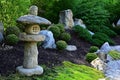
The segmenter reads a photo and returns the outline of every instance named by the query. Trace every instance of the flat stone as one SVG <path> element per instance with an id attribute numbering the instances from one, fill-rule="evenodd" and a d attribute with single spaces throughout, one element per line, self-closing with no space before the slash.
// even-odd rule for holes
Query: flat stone
<path id="1" fill-rule="evenodd" d="M 28 76 L 37 75 L 41 75 L 43 72 L 43 68 L 40 66 L 38 66 L 32 69 L 27 69 L 22 67 L 24 66 L 20 66 L 15 69 L 22 75 Z"/>
<path id="2" fill-rule="evenodd" d="M 17 22 L 24 24 L 37 24 L 50 25 L 52 23 L 50 21 L 44 18 L 38 16 L 32 15 L 28 14 L 30 15 L 25 15 L 20 17 L 20 18 L 17 19 Z"/>
<path id="3" fill-rule="evenodd" d="M 73 45 L 68 45 L 66 48 L 67 51 L 76 51 L 77 49 L 77 47 Z"/>
<path id="4" fill-rule="evenodd" d="M 29 35 L 24 33 L 20 33 L 19 38 L 21 41 L 36 41 L 36 42 L 40 41 L 44 41 L 45 40 L 45 36 L 41 35 Z"/>

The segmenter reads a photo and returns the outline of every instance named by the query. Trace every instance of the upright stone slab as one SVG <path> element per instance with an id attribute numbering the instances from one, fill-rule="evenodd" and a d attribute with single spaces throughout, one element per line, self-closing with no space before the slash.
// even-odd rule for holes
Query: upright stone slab
<path id="1" fill-rule="evenodd" d="M 61 11 L 59 15 L 60 19 L 59 18 L 59 23 L 60 23 L 64 24 L 65 28 L 66 29 L 70 29 L 74 26 L 73 15 L 72 11 L 69 9 L 67 10 Z"/>
<path id="2" fill-rule="evenodd" d="M 0 22 L 0 31 L 3 35 L 4 31 L 4 27 L 2 22 Z"/>
<path id="3" fill-rule="evenodd" d="M 31 8 L 30 6 L 30 13 L 31 14 L 22 16 L 16 20 L 18 21 L 16 22 L 22 23 L 25 27 L 24 33 L 21 33 L 19 37 L 21 41 L 25 41 L 24 50 L 24 57 L 23 66 L 21 66 L 17 67 L 18 72 L 23 75 L 29 76 L 36 75 L 41 75 L 43 73 L 43 69 L 42 67 L 38 65 L 38 55 L 37 42 L 42 41 L 46 40 L 45 39 L 45 36 L 41 35 L 39 35 L 40 30 L 40 26 L 38 26 L 42 24 L 46 25 L 50 25 L 51 23 L 51 22 L 44 18 L 36 16 L 37 14 L 35 10 L 38 10 L 36 6 L 32 6 Z"/>

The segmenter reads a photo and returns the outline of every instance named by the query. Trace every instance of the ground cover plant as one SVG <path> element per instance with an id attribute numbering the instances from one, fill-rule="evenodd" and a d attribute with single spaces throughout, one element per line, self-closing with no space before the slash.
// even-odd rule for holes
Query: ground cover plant
<path id="1" fill-rule="evenodd" d="M 110 50 L 109 55 L 115 60 L 119 60 L 120 58 L 120 52 L 114 51 L 115 50 L 111 51 Z"/>
<path id="2" fill-rule="evenodd" d="M 43 68 L 45 68 L 45 72 L 44 74 L 40 76 L 36 76 L 28 77 L 22 76 L 18 74 L 14 74 L 10 75 L 7 77 L 2 77 L 1 75 L 0 80 L 97 80 L 101 78 L 104 78 L 104 76 L 102 72 L 98 71 L 97 70 L 87 66 L 83 65 L 74 64 L 70 62 L 65 61 L 64 63 L 63 61 L 63 65 L 59 66 L 57 66 L 51 69 L 46 67 Z"/>

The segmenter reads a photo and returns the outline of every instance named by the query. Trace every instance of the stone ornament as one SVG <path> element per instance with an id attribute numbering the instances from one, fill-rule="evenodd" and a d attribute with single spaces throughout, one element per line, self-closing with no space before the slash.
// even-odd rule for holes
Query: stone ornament
<path id="1" fill-rule="evenodd" d="M 37 16 L 36 16 L 38 11 L 36 10 L 38 10 L 36 6 L 31 6 L 30 9 L 30 14 L 22 16 L 16 20 L 18 21 L 16 22 L 23 24 L 25 27 L 24 33 L 20 33 L 19 40 L 20 38 L 20 40 L 25 42 L 24 49 L 24 55 L 23 66 L 21 66 L 17 67 L 17 70 L 20 74 L 28 76 L 37 75 L 41 75 L 43 73 L 43 69 L 42 67 L 38 65 L 38 55 L 37 42 L 43 41 L 45 40 L 45 36 L 41 35 L 39 35 L 40 30 L 40 26 L 38 26 L 42 24 L 46 25 L 50 25 L 51 23 L 50 21 L 44 18 Z"/>

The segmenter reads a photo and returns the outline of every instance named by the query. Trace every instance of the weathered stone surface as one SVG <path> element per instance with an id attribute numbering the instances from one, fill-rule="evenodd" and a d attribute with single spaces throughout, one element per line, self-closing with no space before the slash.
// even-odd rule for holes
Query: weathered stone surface
<path id="1" fill-rule="evenodd" d="M 29 10 L 31 12 L 28 12 L 32 15 L 36 15 L 37 17 L 38 11 L 38 7 L 34 5 L 32 5 Z"/>
<path id="2" fill-rule="evenodd" d="M 53 33 L 51 31 L 45 30 L 41 30 L 39 34 L 42 35 L 44 35 L 46 37 L 43 43 L 42 47 L 46 49 L 47 48 L 55 49 L 56 47 L 55 40 L 53 36 Z"/>
<path id="3" fill-rule="evenodd" d="M 105 70 L 105 75 L 111 79 L 109 80 L 120 80 L 120 75 L 119 77 L 120 73 L 120 60 L 115 60 L 117 61 L 111 61 L 107 63 L 106 72 Z"/>
<path id="4" fill-rule="evenodd" d="M 66 29 L 70 29 L 74 26 L 73 15 L 72 11 L 69 9 L 67 10 L 61 11 L 59 15 L 60 19 L 59 20 L 60 23 L 64 24 L 65 28 Z"/>
<path id="5" fill-rule="evenodd" d="M 111 46 L 112 51 L 113 50 L 117 50 L 116 51 L 120 52 L 120 45 L 116 45 L 118 46 Z"/>
<path id="6" fill-rule="evenodd" d="M 3 35 L 4 31 L 4 27 L 2 22 L 0 22 L 0 31 Z"/>
<path id="7" fill-rule="evenodd" d="M 98 52 L 98 56 L 102 61 L 106 62 L 107 58 L 107 54 L 106 54 L 102 52 L 100 52 L 99 54 Z"/>
<path id="8" fill-rule="evenodd" d="M 68 45 L 66 48 L 67 51 L 76 51 L 77 49 L 77 47 L 73 45 Z"/>
<path id="9" fill-rule="evenodd" d="M 38 56 L 37 43 L 35 42 L 28 42 L 30 43 L 25 43 L 24 52 L 24 57 L 23 68 L 30 69 L 35 68 L 38 64 Z"/>
<path id="10" fill-rule="evenodd" d="M 81 19 L 79 19 L 75 18 L 74 25 L 74 26 L 78 25 L 84 28 L 86 28 L 86 26 Z"/>
<path id="11" fill-rule="evenodd" d="M 31 35 L 33 34 L 29 35 L 25 33 L 20 33 L 19 38 L 21 41 L 28 41 L 26 42 L 30 41 L 28 42 L 34 41 L 39 42 L 40 41 L 44 41 L 45 40 L 45 36 L 41 35 L 37 34 L 39 35 Z"/>
<path id="12" fill-rule="evenodd" d="M 108 54 L 109 51 L 112 50 L 111 47 L 108 42 L 105 42 L 101 47 L 99 51 L 97 52 L 102 52 L 103 53 Z"/>
<path id="13" fill-rule="evenodd" d="M 28 34 L 39 34 L 40 30 L 40 29 L 39 25 L 29 25 L 29 26 L 25 28 L 25 32 Z"/>
<path id="14" fill-rule="evenodd" d="M 106 68 L 106 63 L 105 63 L 99 58 L 97 58 L 91 62 L 91 65 L 98 70 L 103 71 L 104 72 Z"/>
<path id="15" fill-rule="evenodd" d="M 1 44 L 4 39 L 3 35 L 0 31 L 0 42 Z"/>
<path id="16" fill-rule="evenodd" d="M 35 66 L 37 67 L 30 69 L 26 69 L 22 67 L 24 66 L 20 66 L 16 68 L 18 72 L 22 75 L 30 76 L 35 75 L 41 75 L 43 72 L 43 68 L 40 66 Z"/>
<path id="17" fill-rule="evenodd" d="M 30 15 L 25 15 L 20 17 L 20 18 L 17 19 L 17 22 L 24 24 L 39 24 L 50 25 L 52 23 L 50 21 L 44 18 L 38 16 L 32 15 L 28 14 Z"/>
<path id="18" fill-rule="evenodd" d="M 116 25 L 119 26 L 120 26 L 120 19 L 119 19 Z"/>

